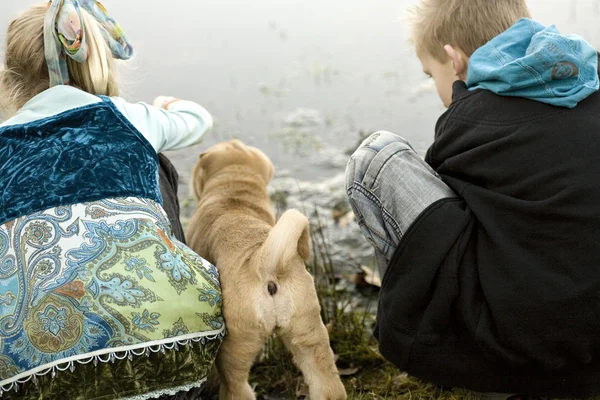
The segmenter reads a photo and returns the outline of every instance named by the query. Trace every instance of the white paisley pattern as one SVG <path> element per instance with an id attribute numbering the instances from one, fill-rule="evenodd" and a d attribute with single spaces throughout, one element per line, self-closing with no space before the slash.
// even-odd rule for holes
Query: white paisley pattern
<path id="1" fill-rule="evenodd" d="M 134 198 L 119 198 L 54 208 L 12 220 L 0 227 L 0 388 L 6 389 L 14 383 L 55 367 L 108 354 L 114 355 L 115 350 L 131 355 L 150 346 L 176 344 L 184 340 L 213 339 L 222 337 L 224 326 L 221 310 L 221 292 L 216 268 L 176 240 L 171 233 L 168 219 L 161 207 L 153 201 Z"/>

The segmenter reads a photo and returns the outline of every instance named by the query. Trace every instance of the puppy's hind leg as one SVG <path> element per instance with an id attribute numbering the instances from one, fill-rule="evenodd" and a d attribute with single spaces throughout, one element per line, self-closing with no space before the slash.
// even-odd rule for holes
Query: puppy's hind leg
<path id="1" fill-rule="evenodd" d="M 257 333 L 241 332 L 234 328 L 228 328 L 228 333 L 218 353 L 216 362 L 220 383 L 219 400 L 255 400 L 255 394 L 248 382 L 250 370 L 257 356 L 262 349 L 265 339 L 260 337 Z"/>
<path id="2" fill-rule="evenodd" d="M 302 372 L 309 387 L 311 400 L 341 400 L 346 399 L 346 393 L 335 364 L 334 355 L 330 345 L 328 332 L 321 319 L 317 295 L 312 278 L 307 271 L 303 271 L 302 277 L 298 277 L 293 292 L 294 301 L 296 310 L 288 325 L 279 329 L 278 334 L 292 354 L 295 362 Z"/>

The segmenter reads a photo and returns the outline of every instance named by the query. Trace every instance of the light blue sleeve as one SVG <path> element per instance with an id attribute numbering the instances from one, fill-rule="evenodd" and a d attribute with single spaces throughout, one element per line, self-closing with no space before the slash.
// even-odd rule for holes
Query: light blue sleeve
<path id="1" fill-rule="evenodd" d="M 182 149 L 199 143 L 205 134 L 213 128 L 213 120 L 208 111 L 201 106 L 191 101 L 178 100 L 170 104 L 167 110 L 155 107 L 145 103 L 129 103 L 122 98 L 112 97 L 112 101 L 119 110 L 140 132 L 150 143 L 157 153 L 172 150 Z"/>

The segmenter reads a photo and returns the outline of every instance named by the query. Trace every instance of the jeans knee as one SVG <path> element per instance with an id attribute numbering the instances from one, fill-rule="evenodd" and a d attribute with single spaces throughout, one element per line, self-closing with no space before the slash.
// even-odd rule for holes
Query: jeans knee
<path id="1" fill-rule="evenodd" d="M 363 178 L 369 167 L 377 155 L 388 146 L 394 145 L 396 149 L 403 148 L 408 151 L 414 151 L 406 139 L 393 133 L 386 131 L 379 131 L 372 134 L 364 140 L 355 152 L 351 156 L 346 169 L 346 187 L 349 193 L 354 182 L 362 182 Z"/>
<path id="2" fill-rule="evenodd" d="M 370 147 L 379 148 L 384 147 L 392 143 L 403 143 L 409 147 L 411 147 L 409 143 L 406 139 L 401 136 L 391 132 L 387 131 L 377 131 L 369 136 L 363 141 L 359 147 L 359 149 L 363 147 Z"/>
<path id="3" fill-rule="evenodd" d="M 408 141 L 402 137 L 391 132 L 385 131 L 379 131 L 372 134 L 364 140 L 351 157 L 362 162 L 365 157 L 367 162 L 372 160 L 376 155 L 388 146 L 393 145 L 398 148 L 404 148 L 407 150 L 414 151 Z"/>

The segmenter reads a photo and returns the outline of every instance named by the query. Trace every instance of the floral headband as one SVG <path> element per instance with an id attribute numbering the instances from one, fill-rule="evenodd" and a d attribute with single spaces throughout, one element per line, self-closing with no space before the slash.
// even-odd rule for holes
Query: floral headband
<path id="1" fill-rule="evenodd" d="M 81 7 L 98 21 L 101 27 L 101 31 L 115 59 L 127 60 L 133 56 L 133 50 L 119 24 L 110 16 L 100 2 L 93 0 L 50 0 L 44 26 L 44 40 L 45 54 L 50 76 L 50 87 L 58 85 L 69 84 L 69 76 L 66 59 L 66 55 L 81 64 L 87 60 L 89 52 L 85 36 L 84 21 L 81 15 Z"/>

